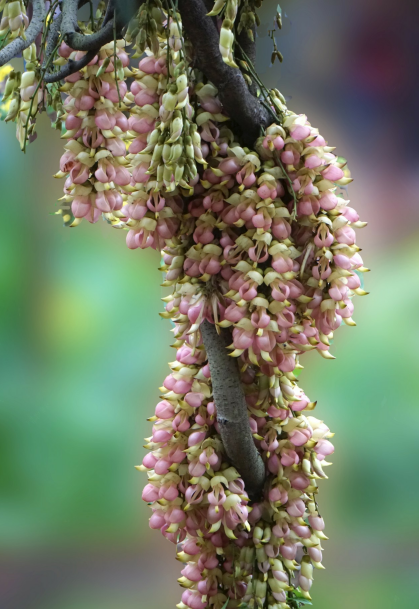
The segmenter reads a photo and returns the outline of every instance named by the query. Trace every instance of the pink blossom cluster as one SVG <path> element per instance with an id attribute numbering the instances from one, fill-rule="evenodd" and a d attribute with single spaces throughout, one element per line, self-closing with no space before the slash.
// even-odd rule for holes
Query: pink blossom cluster
<path id="1" fill-rule="evenodd" d="M 334 333 L 342 324 L 353 325 L 353 295 L 364 295 L 359 274 L 365 270 L 354 231 L 365 226 L 345 196 L 345 187 L 352 181 L 344 158 L 338 157 L 305 115 L 290 112 L 278 90 L 260 92 L 275 119 L 250 149 L 243 145 L 244 137 L 225 113 L 215 86 L 202 74 L 190 40 L 184 40 L 180 18 L 172 1 L 165 11 L 160 3 L 146 2 L 125 32 L 125 39 L 135 47 L 135 57 L 145 55 L 133 69 L 123 39 L 104 45 L 87 65 L 67 78 L 59 90 L 42 83 L 48 64 L 41 71 L 39 45 L 44 45 L 44 34 L 24 50 L 25 73 L 10 71 L 4 94 L 9 107 L 6 120 L 15 120 L 22 149 L 34 135 L 36 114 L 42 101 L 51 102 L 60 121 L 63 107 L 67 141 L 57 177 L 65 178 L 62 213 L 67 225 L 98 221 L 101 216 L 113 227 L 127 231 L 126 242 L 130 249 L 152 248 L 161 251 L 165 286 L 172 286 L 162 316 L 173 321 L 176 355 L 161 390 L 141 469 L 149 475 L 142 497 L 151 507 L 150 525 L 175 545 L 178 559 L 184 564 L 179 581 L 184 590 L 178 609 L 232 609 L 241 608 L 296 609 L 301 599 L 309 600 L 314 568 L 321 569 L 324 522 L 317 502 L 318 480 L 325 478 L 326 458 L 334 452 L 329 427 L 311 414 L 316 405 L 298 385 L 302 354 L 313 349 L 328 359 Z M 251 501 L 239 472 L 228 460 L 220 432 L 208 358 L 202 336 L 202 322 L 214 324 L 218 331 L 232 335 L 228 354 L 235 359 L 247 407 L 249 427 L 267 474 L 259 500 Z M 227 64 L 237 69 L 234 57 L 234 21 L 238 13 L 239 0 L 217 0 L 211 15 L 219 19 L 221 56 Z M 0 33 L 11 39 L 23 35 L 28 23 L 24 2 L 0 0 Z M 62 42 L 53 64 L 61 66 L 84 57 Z M 254 21 L 254 3 L 243 3 L 238 28 Z M 253 72 L 249 64 L 241 61 L 245 80 Z M 104 7 L 101 2 L 95 19 L 98 26 Z M 52 22 L 48 12 L 44 23 Z"/>
<path id="2" fill-rule="evenodd" d="M 101 215 L 121 210 L 127 192 L 132 188 L 132 179 L 126 158 L 126 141 L 129 124 L 126 116 L 119 108 L 119 99 L 125 95 L 127 88 L 124 78 L 124 69 L 129 65 L 129 59 L 124 50 L 124 41 L 118 41 L 116 57 L 114 54 L 114 45 L 110 44 L 103 47 L 86 68 L 67 77 L 64 87 L 68 94 L 64 102 L 66 131 L 65 136 L 68 140 L 64 147 L 65 151 L 60 161 L 60 170 L 55 177 L 66 177 L 64 189 L 64 201 L 71 204 L 71 212 L 76 219 L 75 225 L 83 218 L 92 223 L 97 222 Z M 79 60 L 85 52 L 74 52 L 63 42 L 58 53 L 62 58 Z M 122 67 L 117 71 L 114 64 L 115 59 Z"/>
<path id="3" fill-rule="evenodd" d="M 317 491 L 317 479 L 326 477 L 323 470 L 325 457 L 334 451 L 328 439 L 332 435 L 325 424 L 307 413 L 311 406 L 305 399 L 305 412 L 293 412 L 291 408 L 279 408 L 263 376 L 258 379 L 255 367 L 249 366 L 242 376 L 249 405 L 249 421 L 256 444 L 266 463 L 267 479 L 262 502 L 251 505 L 239 473 L 226 460 L 216 420 L 216 409 L 212 397 L 210 372 L 203 346 L 199 344 L 193 349 L 186 339 L 177 350 L 176 361 L 170 365 L 172 373 L 165 379 L 162 389 L 162 400 L 156 405 L 152 434 L 147 440 L 148 453 L 139 469 L 148 469 L 149 480 L 143 492 L 143 499 L 150 503 L 153 513 L 149 523 L 151 528 L 160 530 L 167 539 L 178 544 L 178 556 L 185 564 L 180 582 L 185 589 L 179 608 L 203 609 L 208 606 L 221 609 L 227 599 L 232 599 L 228 606 L 234 607 L 253 598 L 262 604 L 267 596 L 279 607 L 286 607 L 286 592 L 293 589 L 292 575 L 300 569 L 295 585 L 308 593 L 312 579 L 311 566 L 322 568 L 321 540 L 326 538 L 323 533 L 324 523 L 318 511 L 315 495 Z M 310 563 L 302 569 L 302 547 L 307 549 Z"/>
<path id="4" fill-rule="evenodd" d="M 180 238 L 168 242 L 163 254 L 166 285 L 174 285 L 174 293 L 166 299 L 166 314 L 175 322 L 177 360 L 165 381 L 143 467 L 149 469 L 149 482 L 143 496 L 153 507 L 150 525 L 181 546 L 180 559 L 187 563 L 179 583 L 186 588 L 178 609 L 212 607 L 235 606 L 252 601 L 261 608 L 267 598 L 269 607 L 285 609 L 294 592 L 309 598 L 314 568 L 321 568 L 324 523 L 316 502 L 317 480 L 325 477 L 326 457 L 334 451 L 328 426 L 309 414 L 315 405 L 298 386 L 296 377 L 301 353 L 314 349 L 327 358 L 333 333 L 343 321 L 352 326 L 352 295 L 363 293 L 357 271 L 365 270 L 355 242 L 355 229 L 364 226 L 346 200 L 336 194 L 337 188 L 349 182 L 341 162 L 305 117 L 288 113 L 283 125 L 271 125 L 252 151 L 241 147 L 213 115 L 207 119 L 205 135 L 200 129 L 202 157 L 212 159 L 189 199 L 187 211 L 181 218 Z M 232 356 L 238 357 L 253 437 L 268 468 L 263 502 L 250 505 L 242 481 L 224 458 L 211 390 L 209 369 L 198 328 L 205 319 L 222 327 L 232 327 Z M 216 496 L 213 490 L 224 470 L 238 478 L 223 480 Z M 217 97 L 205 101 L 217 109 Z"/>
<path id="5" fill-rule="evenodd" d="M 148 56 L 139 61 L 139 69 L 132 84 L 128 98 L 131 102 L 129 122 L 130 134 L 133 139 L 129 149 L 133 180 L 135 187 L 122 211 L 120 222 L 125 222 L 129 230 L 126 241 L 130 249 L 150 247 L 162 250 L 166 239 L 171 239 L 180 225 L 179 216 L 184 205 L 179 197 L 162 196 L 159 181 L 162 176 L 162 171 L 158 169 L 164 144 L 160 142 L 161 138 L 161 130 L 156 127 L 156 123 L 161 124 L 160 116 L 164 107 L 161 103 L 164 99 L 168 83 L 168 72 L 166 62 L 166 56 L 161 49 L 160 57 Z M 172 181 L 173 172 L 169 169 L 169 182 Z M 169 124 L 174 111 L 166 117 Z M 175 103 L 177 103 L 176 86 Z M 160 159 L 157 153 L 160 149 Z"/>
<path id="6" fill-rule="evenodd" d="M 331 154 L 323 138 L 308 123 L 305 116 L 289 114 L 282 126 L 272 125 L 257 144 L 257 152 L 244 149 L 229 139 L 229 131 L 213 135 L 218 151 L 190 198 L 183 222 L 190 237 L 175 246 L 169 242 L 164 254 L 166 285 L 175 285 L 175 290 L 165 309 L 177 324 L 177 336 L 182 338 L 196 331 L 204 318 L 217 323 L 222 327 L 232 327 L 232 354 L 240 357 L 244 363 L 256 365 L 268 377 L 295 370 L 297 356 L 314 348 L 325 357 L 331 357 L 329 350 L 334 331 L 343 323 L 354 326 L 352 295 L 364 294 L 358 272 L 366 270 L 355 241 L 355 229 L 365 225 L 343 197 L 336 195 L 337 185 L 348 183 L 338 158 Z M 202 285 L 209 281 L 214 287 L 211 301 L 203 295 Z M 204 157 L 209 153 L 202 144 Z"/>
<path id="7" fill-rule="evenodd" d="M 129 185 L 123 185 L 127 194 L 123 196 L 124 205 L 115 205 L 112 209 L 108 209 L 106 218 L 115 228 L 128 228 L 127 244 L 130 249 L 150 247 L 161 250 L 168 239 L 173 238 L 180 225 L 180 216 L 183 211 L 183 203 L 178 193 L 178 187 L 192 193 L 194 186 L 200 181 L 195 162 L 204 163 L 200 148 L 200 139 L 196 124 L 191 122 L 194 112 L 190 102 L 188 80 L 179 50 L 183 43 L 176 24 L 170 23 L 172 35 L 168 41 L 161 41 L 159 56 L 150 55 L 140 60 L 138 69 L 131 73 L 134 77 L 130 90 L 124 97 L 124 107 L 129 110 L 128 128 L 125 135 L 129 146 L 125 162 L 131 176 Z M 72 210 L 74 214 L 79 213 L 77 208 Z"/>
<path id="8" fill-rule="evenodd" d="M 152 507 L 151 525 L 177 546 L 178 557 L 184 564 L 180 584 L 185 588 L 178 609 L 233 608 L 245 604 L 273 609 L 287 609 L 295 596 L 308 598 L 315 568 L 321 568 L 324 523 L 317 502 L 317 480 L 325 478 L 326 457 L 334 451 L 328 426 L 311 415 L 315 405 L 298 385 L 301 354 L 314 349 L 327 359 L 334 332 L 343 322 L 352 326 L 353 295 L 363 293 L 358 273 L 365 270 L 355 239 L 355 229 L 365 226 L 340 192 L 351 180 L 344 160 L 338 157 L 304 115 L 297 115 L 285 109 L 282 124 L 271 124 L 252 150 L 242 146 L 230 127 L 214 86 L 186 69 L 181 54 L 182 38 L 172 23 L 173 37 L 161 43 L 159 54 L 143 58 L 123 102 L 130 119 L 118 109 L 116 98 L 106 103 L 106 82 L 111 95 L 113 69 L 97 74 L 102 58 L 98 58 L 70 84 L 66 104 L 69 138 L 61 169 L 67 176 L 66 193 L 76 217 L 97 221 L 101 211 L 113 226 L 127 230 L 127 245 L 132 249 L 149 247 L 162 250 L 165 285 L 174 287 L 162 315 L 174 321 L 176 359 L 162 387 L 142 468 L 149 473 L 143 497 Z M 231 356 L 238 360 L 254 442 L 266 465 L 266 482 L 261 502 L 251 504 L 239 472 L 227 461 L 219 432 L 209 367 L 199 328 L 203 320 L 231 330 Z M 102 209 L 102 196 L 115 202 Z M 116 176 L 122 169 L 125 177 L 122 183 Z"/>

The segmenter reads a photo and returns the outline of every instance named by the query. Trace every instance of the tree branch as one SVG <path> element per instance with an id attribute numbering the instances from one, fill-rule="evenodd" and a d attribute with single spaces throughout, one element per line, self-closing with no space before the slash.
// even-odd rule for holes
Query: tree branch
<path id="1" fill-rule="evenodd" d="M 33 0 L 33 13 L 31 21 L 25 33 L 25 40 L 21 37 L 16 38 L 3 49 L 0 52 L 0 66 L 4 65 L 32 44 L 41 30 L 44 22 L 45 13 L 44 10 L 44 0 Z"/>
<path id="2" fill-rule="evenodd" d="M 236 360 L 229 355 L 226 348 L 231 342 L 231 336 L 228 330 L 221 330 L 221 334 L 218 334 L 215 325 L 205 320 L 200 327 L 210 369 L 213 394 L 217 412 L 217 419 L 223 444 L 228 457 L 240 474 L 245 484 L 246 490 L 252 500 L 258 500 L 262 494 L 265 478 L 265 465 L 254 443 L 248 419 L 247 406 Z"/>
<path id="3" fill-rule="evenodd" d="M 61 30 L 63 35 L 65 35 L 69 32 L 74 32 L 78 25 L 77 16 L 78 4 L 79 4 L 78 0 L 63 0 L 62 5 L 62 21 Z"/>
<path id="4" fill-rule="evenodd" d="M 66 0 L 63 4 L 63 13 L 56 19 L 51 27 L 50 35 L 48 40 L 44 66 L 51 51 L 56 46 L 52 42 L 58 40 L 59 30 L 63 34 L 71 48 L 78 50 L 88 50 L 85 56 L 76 61 L 70 59 L 66 65 L 61 68 L 58 72 L 46 72 L 43 79 L 47 83 L 57 82 L 80 70 L 88 64 L 100 50 L 101 46 L 113 40 L 114 34 L 113 28 L 114 0 L 109 1 L 101 30 L 91 35 L 86 36 L 75 32 L 77 21 L 77 9 L 85 3 L 77 0 Z M 120 0 L 122 8 L 119 11 L 119 15 L 120 29 L 126 26 L 138 7 L 142 4 L 142 0 L 130 0 L 129 4 Z"/>
<path id="5" fill-rule="evenodd" d="M 114 37 L 113 20 L 106 22 L 100 30 L 90 35 L 86 35 L 76 32 L 77 20 L 77 4 L 78 0 L 63 0 L 63 16 L 62 31 L 65 41 L 72 49 L 76 50 L 89 51 L 93 49 L 97 49 L 107 44 L 112 41 Z M 113 4 L 116 17 L 116 29 L 119 35 L 123 29 L 138 10 L 145 0 L 115 0 Z M 107 18 L 109 19 L 108 11 Z"/>
<path id="6" fill-rule="evenodd" d="M 271 121 L 269 113 L 251 93 L 239 69 L 233 68 L 225 64 L 219 50 L 219 33 L 213 20 L 207 16 L 206 6 L 202 0 L 178 0 L 178 5 L 185 31 L 195 50 L 198 66 L 212 83 L 216 86 L 219 92 L 219 97 L 225 110 L 240 127 L 243 134 L 243 139 L 245 143 L 251 146 L 259 136 L 261 129 L 269 125 Z"/>
<path id="7" fill-rule="evenodd" d="M 114 0 L 109 0 L 107 6 L 106 11 L 102 24 L 102 29 L 109 21 L 113 20 L 114 12 Z"/>
<path id="8" fill-rule="evenodd" d="M 48 59 L 51 54 L 55 48 L 59 40 L 61 24 L 62 20 L 62 13 L 60 13 L 53 22 L 50 27 L 47 38 L 46 46 L 43 58 L 42 68 L 45 69 Z"/>

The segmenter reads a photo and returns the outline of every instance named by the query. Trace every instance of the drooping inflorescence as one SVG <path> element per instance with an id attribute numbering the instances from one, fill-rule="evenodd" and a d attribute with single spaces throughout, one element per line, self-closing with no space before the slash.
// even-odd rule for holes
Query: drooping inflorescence
<path id="1" fill-rule="evenodd" d="M 291 112 L 279 90 L 261 91 L 271 119 L 251 148 L 243 144 L 246 134 L 226 112 L 218 88 L 202 71 L 174 3 L 146 2 L 127 30 L 125 39 L 115 38 L 90 51 L 73 49 L 54 26 L 24 50 L 26 73 L 11 71 L 4 89 L 8 120 L 15 120 L 22 148 L 34 131 L 36 114 L 48 98 L 56 113 L 56 126 L 63 124 L 64 151 L 56 177 L 66 178 L 60 211 L 67 226 L 104 219 L 113 227 L 124 231 L 129 249 L 151 247 L 162 252 L 163 285 L 172 288 L 162 316 L 173 320 L 176 356 L 163 383 L 143 464 L 137 468 L 149 473 L 143 496 L 153 512 L 149 524 L 176 545 L 177 556 L 184 565 L 179 581 L 184 590 L 178 609 L 293 608 L 309 598 L 314 568 L 322 569 L 323 521 L 317 499 L 319 479 L 327 478 L 324 469 L 333 449 L 329 427 L 312 415 L 315 405 L 298 385 L 302 354 L 314 350 L 329 360 L 331 339 L 340 324 L 354 325 L 352 296 L 364 294 L 359 274 L 365 270 L 354 232 L 365 225 L 346 199 L 345 188 L 351 179 L 345 162 L 302 114 Z M 206 352 L 205 335 L 214 326 L 221 337 L 229 337 L 229 354 L 236 361 L 253 441 L 267 471 L 262 486 L 255 495 L 246 488 L 237 463 L 232 464 L 222 438 L 221 406 L 214 398 L 214 363 Z M 230 68 L 237 71 L 233 42 L 243 29 L 252 32 L 256 1 L 218 0 L 210 16 L 219 16 L 221 57 Z M 2 26 L 13 40 L 28 23 L 23 2 L 4 3 Z M 43 75 L 76 66 L 60 86 L 42 84 Z M 257 77 L 244 50 L 239 62 L 251 82 Z M 42 55 L 47 45 L 57 50 L 53 63 Z M 102 4 L 94 18 L 107 28 Z M 46 6 L 50 21 L 57 13 L 57 3 Z M 137 69 L 130 60 L 130 44 L 139 61 Z M 87 35 L 95 29 L 90 25 L 83 28 Z"/>

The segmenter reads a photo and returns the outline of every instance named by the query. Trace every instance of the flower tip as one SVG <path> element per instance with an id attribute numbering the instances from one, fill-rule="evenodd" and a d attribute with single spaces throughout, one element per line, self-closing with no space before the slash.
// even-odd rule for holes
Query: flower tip
<path id="1" fill-rule="evenodd" d="M 329 359 L 332 360 L 336 359 L 330 352 L 325 350 L 317 349 L 318 353 L 325 359 Z"/>

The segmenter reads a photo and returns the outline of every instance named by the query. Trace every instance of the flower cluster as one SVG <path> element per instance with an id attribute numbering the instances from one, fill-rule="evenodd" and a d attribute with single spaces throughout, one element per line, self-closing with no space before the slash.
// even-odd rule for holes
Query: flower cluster
<path id="1" fill-rule="evenodd" d="M 125 222 L 128 227 L 127 244 L 131 249 L 149 247 L 162 250 L 166 239 L 173 237 L 179 226 L 178 214 L 182 212 L 182 201 L 170 195 L 179 187 L 189 190 L 199 179 L 195 163 L 195 155 L 192 144 L 190 121 L 194 113 L 189 99 L 187 69 L 182 51 L 183 43 L 180 24 L 173 20 L 168 25 L 168 36 L 160 42 L 158 56 L 150 55 L 141 60 L 127 100 L 131 102 L 129 124 L 133 140 L 129 149 L 135 191 L 129 196 L 121 219 L 116 223 L 120 228 Z"/>
<path id="2" fill-rule="evenodd" d="M 23 150 L 27 140 L 33 141 L 35 138 L 35 122 L 34 118 L 38 111 L 38 106 L 43 100 L 44 95 L 39 85 L 39 63 L 37 59 L 37 49 L 34 42 L 23 51 L 23 56 L 25 63 L 25 70 L 22 74 L 20 71 L 8 70 L 8 78 L 4 88 L 3 101 L 7 109 L 4 120 L 7 122 L 13 120 L 16 124 L 16 136 Z"/>
<path id="3" fill-rule="evenodd" d="M 71 225 L 77 224 L 83 217 L 92 223 L 97 222 L 101 215 L 120 210 L 129 190 L 133 188 L 131 173 L 127 168 L 126 153 L 126 140 L 128 129 L 128 119 L 119 107 L 119 100 L 125 96 L 127 88 L 124 78 L 129 62 L 128 56 L 124 50 L 124 41 L 118 41 L 115 49 L 113 44 L 105 45 L 83 71 L 79 71 L 66 78 L 66 84 L 62 87 L 68 94 L 64 103 L 66 132 L 63 136 L 69 140 L 64 146 L 65 151 L 60 161 L 60 170 L 55 177 L 65 177 L 63 216 L 71 217 L 68 211 L 70 203 L 73 218 L 69 221 Z M 79 60 L 85 53 L 73 51 L 63 42 L 58 53 L 64 60 Z"/>
<path id="4" fill-rule="evenodd" d="M 26 8 L 24 2 L 21 0 L 2 0 L 0 3 L 0 11 L 2 14 L 0 24 L 0 38 L 5 37 L 10 41 L 20 36 L 24 36 L 25 30 L 27 29 L 29 22 L 26 12 Z"/>
<path id="5" fill-rule="evenodd" d="M 180 583 L 185 589 L 178 609 L 214 607 L 237 607 L 243 602 L 262 607 L 267 597 L 269 606 L 285 608 L 291 592 L 307 597 L 311 586 L 313 566 L 321 568 L 323 531 L 324 525 L 316 503 L 317 479 L 326 477 L 323 470 L 325 457 L 334 451 L 328 439 L 331 435 L 326 425 L 307 413 L 313 406 L 302 393 L 286 408 L 280 407 L 266 377 L 249 365 L 242 375 L 249 408 L 249 422 L 257 445 L 267 465 L 268 472 L 263 501 L 251 506 L 243 482 L 235 468 L 228 465 L 218 431 L 215 406 L 212 397 L 210 372 L 204 348 L 199 343 L 194 349 L 186 339 L 177 350 L 176 361 L 170 365 L 172 373 L 165 379 L 162 389 L 162 400 L 156 405 L 152 434 L 146 446 L 150 450 L 139 469 L 148 469 L 149 481 L 143 492 L 143 497 L 152 507 L 151 528 L 160 530 L 167 539 L 178 544 L 178 558 L 185 563 Z"/>
<path id="6" fill-rule="evenodd" d="M 344 160 L 337 156 L 305 116 L 291 113 L 275 95 L 284 119 L 271 125 L 251 150 L 242 146 L 228 126 L 216 88 L 188 66 L 178 20 L 167 23 L 169 35 L 159 38 L 159 50 L 141 59 L 129 92 L 122 91 L 124 109 L 129 110 L 129 120 L 119 109 L 111 48 L 105 47 L 86 69 L 68 79 L 68 97 L 64 104 L 69 140 L 60 166 L 67 177 L 65 191 L 75 217 L 96 221 L 102 212 L 112 226 L 127 229 L 127 245 L 132 249 L 149 247 L 162 250 L 165 286 L 174 286 L 163 315 L 174 322 L 176 358 L 163 385 L 142 467 L 150 477 L 142 496 L 152 507 L 151 525 L 177 546 L 179 559 L 185 563 L 180 582 L 185 589 L 178 609 L 195 609 L 250 606 L 287 609 L 299 598 L 309 598 L 314 568 L 322 568 L 323 521 L 317 503 L 317 480 L 325 477 L 326 457 L 333 452 L 329 427 L 311 415 L 315 405 L 297 384 L 301 354 L 312 349 L 328 359 L 332 335 L 343 322 L 352 326 L 353 294 L 363 294 L 358 272 L 365 270 L 355 239 L 355 229 L 364 225 L 340 192 L 351 180 Z M 220 436 L 212 393 L 210 368 L 199 329 L 205 319 L 231 331 L 231 356 L 238 359 L 252 434 L 266 466 L 266 482 L 261 502 L 251 504 L 239 472 L 228 463 Z M 124 63 L 124 50 L 119 44 L 119 60 Z M 72 51 L 63 45 L 61 53 L 68 56 Z"/>
<path id="7" fill-rule="evenodd" d="M 261 91 L 275 120 L 250 149 L 243 146 L 239 136 L 231 129 L 216 88 L 197 68 L 192 47 L 183 37 L 182 23 L 175 9 L 165 11 L 154 1 L 143 7 L 128 29 L 126 39 L 134 44 L 137 57 L 146 51 L 137 68 L 130 68 L 124 40 L 104 45 L 88 65 L 65 79 L 62 106 L 66 142 L 57 177 L 65 177 L 62 214 L 67 225 L 74 226 L 84 219 L 95 224 L 102 215 L 111 226 L 127 231 L 126 245 L 131 249 L 151 247 L 161 251 L 165 286 L 173 287 L 161 315 L 174 323 L 176 357 L 161 389 L 161 400 L 156 406 L 151 437 L 147 439 L 147 453 L 139 469 L 149 472 L 142 498 L 152 506 L 150 525 L 177 546 L 177 557 L 185 564 L 179 581 L 184 590 L 178 609 L 234 609 L 238 607 L 295 609 L 301 599 L 309 600 L 314 568 L 322 569 L 323 522 L 317 500 L 318 480 L 325 478 L 326 458 L 334 451 L 328 426 L 311 414 L 316 405 L 298 385 L 302 354 L 313 349 L 328 359 L 335 330 L 343 324 L 354 325 L 352 297 L 364 294 L 359 274 L 365 270 L 354 230 L 365 225 L 344 195 L 351 178 L 344 159 L 338 156 L 304 115 L 291 113 L 279 91 Z M 203 322 L 214 324 L 220 332 L 232 334 L 228 352 L 236 361 L 246 402 L 250 431 L 267 472 L 263 491 L 257 502 L 251 502 L 240 474 L 229 462 L 221 438 L 209 362 L 200 330 Z M 47 92 L 62 108 L 58 92 L 42 88 L 35 43 L 25 50 L 26 73 L 10 72 L 3 97 L 9 103 L 7 120 L 17 120 L 19 142 L 24 144 L 34 128 L 34 115 Z M 226 64 L 236 66 L 233 53 L 234 27 L 240 0 L 216 0 L 212 15 L 222 14 L 220 50 Z M 15 32 L 26 25 L 22 2 L 3 3 L 2 27 Z M 252 32 L 256 0 L 241 2 L 240 28 Z M 60 67 L 85 56 L 62 42 L 55 64 Z M 129 91 L 125 81 L 132 78 Z"/>
<path id="8" fill-rule="evenodd" d="M 285 609 L 295 599 L 309 596 L 314 567 L 321 569 L 323 526 L 316 499 L 318 479 L 325 478 L 325 458 L 333 452 L 329 427 L 309 414 L 315 405 L 296 384 L 301 353 L 314 349 L 327 358 L 333 333 L 343 321 L 352 326 L 353 294 L 362 294 L 358 272 L 365 270 L 355 242 L 355 229 L 364 225 L 336 190 L 349 182 L 342 162 L 304 116 L 287 112 L 283 125 L 271 125 L 252 151 L 241 147 L 214 120 L 211 137 L 201 130 L 203 156 L 213 153 L 182 217 L 178 240 L 169 240 L 163 254 L 165 285 L 174 285 L 174 293 L 166 299 L 166 313 L 175 323 L 177 359 L 165 381 L 162 394 L 143 466 L 150 470 L 144 499 L 152 504 L 153 514 L 149 524 L 181 547 L 179 558 L 186 563 L 180 582 L 186 589 L 178 608 L 224 607 L 235 607 L 242 603 L 262 608 L 267 598 L 269 607 Z M 232 327 L 231 355 L 238 358 L 248 406 L 250 428 L 268 469 L 263 502 L 250 506 L 242 481 L 227 462 L 219 437 L 211 391 L 210 372 L 198 328 L 205 319 L 222 327 Z M 214 88 L 206 97 L 206 104 L 218 105 Z"/>

